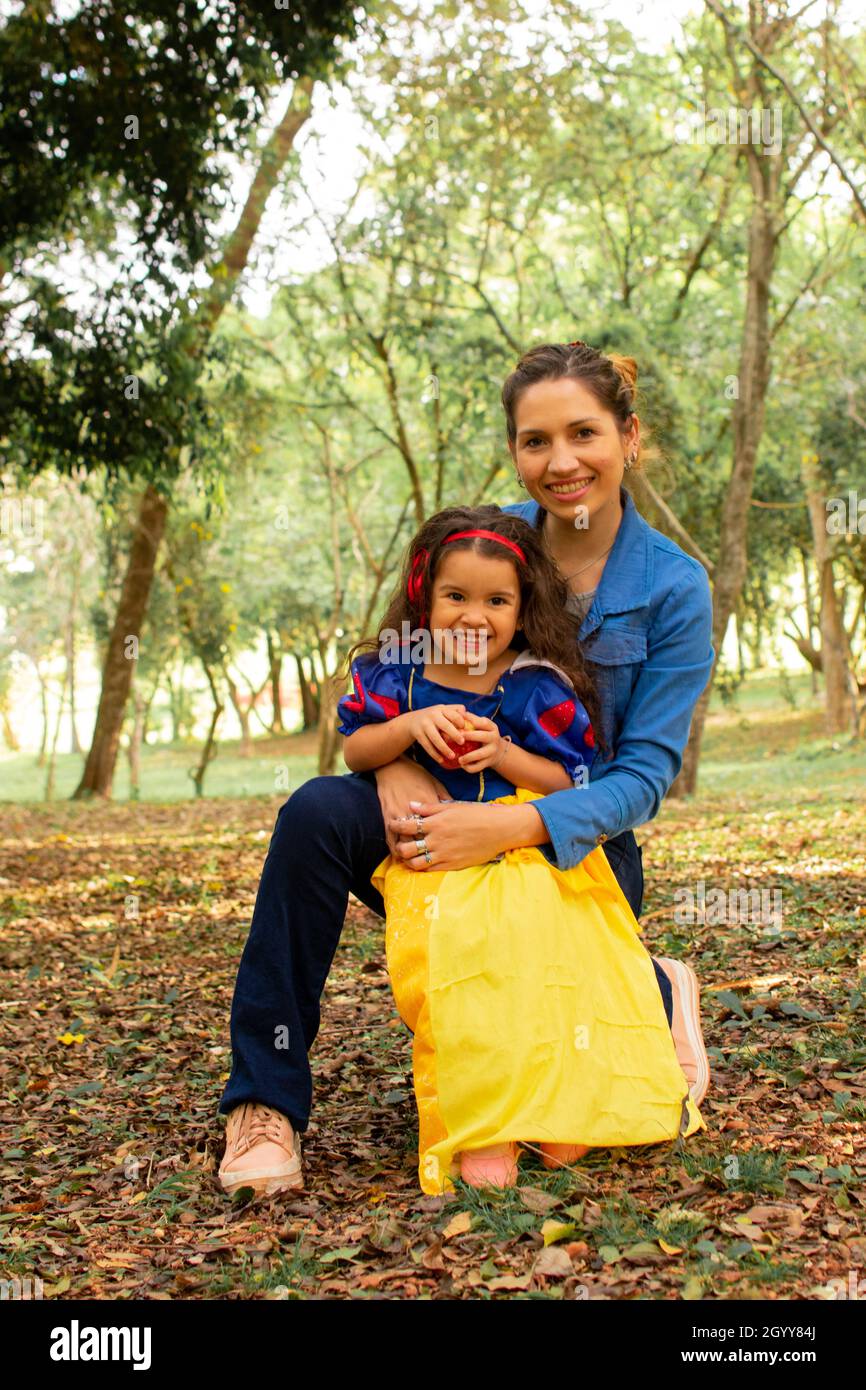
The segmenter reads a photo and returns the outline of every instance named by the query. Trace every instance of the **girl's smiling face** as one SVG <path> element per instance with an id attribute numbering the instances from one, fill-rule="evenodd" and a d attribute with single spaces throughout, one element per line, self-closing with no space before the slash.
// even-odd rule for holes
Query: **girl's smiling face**
<path id="1" fill-rule="evenodd" d="M 606 411 L 584 383 L 569 377 L 538 381 L 521 393 L 515 409 L 516 439 L 509 447 L 516 467 L 530 496 L 555 517 L 573 523 L 578 511 L 589 520 L 604 507 L 619 506 L 619 493 L 626 455 L 637 441 L 638 417 L 632 416 L 632 430 L 623 435 L 614 416 Z"/>
<path id="2" fill-rule="evenodd" d="M 491 557 L 469 548 L 448 547 L 444 549 L 431 590 L 431 607 L 429 625 L 431 631 L 450 629 L 461 634 L 460 653 L 465 652 L 465 665 L 474 666 L 484 659 L 490 665 L 510 647 L 520 619 L 520 588 L 515 563 L 508 558 Z"/>

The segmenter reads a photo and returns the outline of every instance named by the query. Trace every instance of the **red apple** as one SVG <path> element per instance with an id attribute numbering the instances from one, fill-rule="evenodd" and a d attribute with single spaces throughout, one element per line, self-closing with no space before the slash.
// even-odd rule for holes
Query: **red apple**
<path id="1" fill-rule="evenodd" d="M 451 756 L 440 765 L 447 770 L 458 770 L 460 766 L 458 760 L 463 755 L 476 750 L 482 746 L 477 742 L 467 740 L 464 744 L 461 745 L 443 735 L 444 740 L 451 752 Z M 464 714 L 464 734 L 475 727 L 470 717 Z"/>
<path id="2" fill-rule="evenodd" d="M 460 766 L 457 758 L 476 750 L 482 746 L 480 743 L 468 740 L 462 745 L 459 744 L 443 735 L 444 741 L 452 753 L 452 757 L 442 762 L 441 765 L 444 769 L 451 770 L 457 770 Z"/>

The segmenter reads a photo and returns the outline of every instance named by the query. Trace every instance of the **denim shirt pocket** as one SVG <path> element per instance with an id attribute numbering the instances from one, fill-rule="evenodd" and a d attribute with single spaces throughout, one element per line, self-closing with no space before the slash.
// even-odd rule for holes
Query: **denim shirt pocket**
<path id="1" fill-rule="evenodd" d="M 647 657 L 646 628 L 619 620 L 609 619 L 581 644 L 584 657 L 591 665 L 592 673 L 601 702 L 604 718 L 604 734 L 609 743 L 615 743 L 615 735 L 621 725 L 640 667 Z"/>

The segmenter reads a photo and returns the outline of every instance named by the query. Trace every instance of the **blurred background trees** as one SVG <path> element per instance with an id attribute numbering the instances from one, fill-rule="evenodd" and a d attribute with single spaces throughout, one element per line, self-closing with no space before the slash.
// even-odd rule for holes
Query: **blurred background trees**
<path id="1" fill-rule="evenodd" d="M 708 566 L 714 587 L 717 690 L 729 697 L 750 670 L 808 671 L 829 739 L 861 736 L 866 663 L 866 474 L 864 470 L 864 29 L 826 6 L 698 4 L 670 43 L 644 46 L 616 16 L 556 0 L 541 13 L 514 0 L 402 4 L 291 6 L 291 13 L 263 5 L 145 7 L 124 18 L 113 5 L 82 4 L 77 28 L 46 4 L 26 6 L 0 30 L 0 58 L 13 77 L 0 121 L 0 147 L 12 155 L 12 181 L 0 188 L 0 422 L 9 518 L 0 537 L 0 732 L 11 750 L 16 739 L 13 678 L 27 664 L 45 701 L 40 756 L 89 746 L 79 794 L 109 794 L 118 750 L 125 743 L 134 796 L 146 743 L 196 736 L 195 791 L 229 727 L 247 759 L 261 740 L 316 729 L 318 769 L 336 768 L 333 677 L 353 641 L 373 627 L 394 581 L 402 549 L 421 518 L 446 504 L 517 499 L 498 397 L 504 377 L 530 343 L 578 338 L 634 356 L 659 459 L 630 484 L 645 516 Z M 357 148 L 350 185 L 336 198 L 315 175 L 339 104 L 353 111 Z M 86 657 L 103 670 L 100 708 L 82 710 L 75 672 Z M 44 500 L 43 540 L 36 542 L 11 506 L 37 494 Z M 695 788 L 707 692 L 676 790 Z M 123 136 L 123 119 L 138 112 L 138 137 Z"/>

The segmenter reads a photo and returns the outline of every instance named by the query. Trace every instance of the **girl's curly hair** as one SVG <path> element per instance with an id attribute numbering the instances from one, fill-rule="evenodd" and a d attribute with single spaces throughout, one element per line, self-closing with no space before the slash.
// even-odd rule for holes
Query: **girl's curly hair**
<path id="1" fill-rule="evenodd" d="M 497 542 L 484 537 L 465 538 L 450 543 L 448 549 L 467 549 L 495 559 L 512 558 L 519 582 L 521 605 L 520 626 L 513 641 L 514 648 L 531 650 L 534 655 L 557 666 L 568 678 L 589 716 L 599 747 L 609 752 L 602 730 L 601 706 L 596 688 L 578 643 L 579 622 L 566 606 L 570 591 L 547 548 L 542 533 L 520 517 L 504 512 L 494 504 L 476 507 L 455 507 L 442 510 L 425 521 L 407 549 L 398 583 L 376 636 L 364 637 L 351 648 L 345 662 L 346 676 L 355 653 L 378 649 L 386 631 L 401 634 L 405 622 L 411 630 L 423 629 L 431 607 L 431 590 L 443 553 L 444 541 L 456 531 L 488 529 L 519 545 L 527 559 L 525 563 Z"/>

